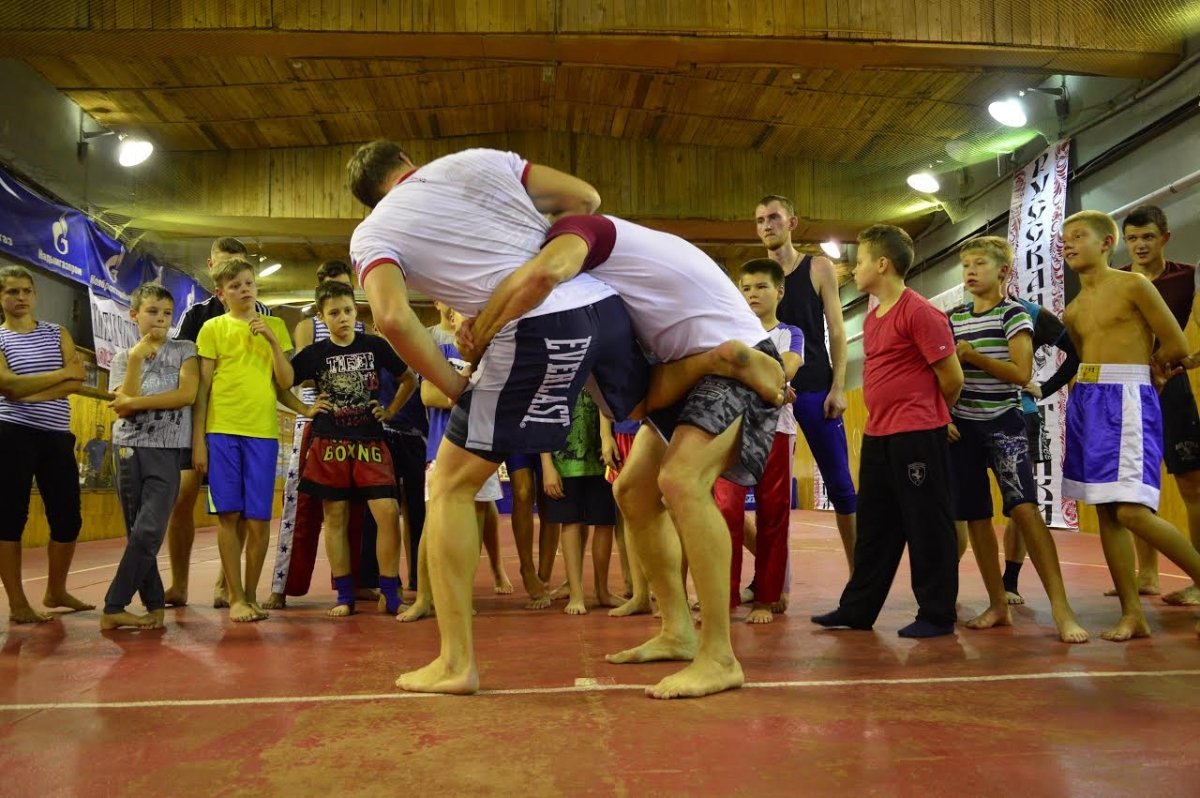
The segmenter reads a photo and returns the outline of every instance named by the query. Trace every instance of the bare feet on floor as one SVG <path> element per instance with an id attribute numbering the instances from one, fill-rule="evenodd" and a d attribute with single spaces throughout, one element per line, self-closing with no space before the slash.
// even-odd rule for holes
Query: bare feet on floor
<path id="1" fill-rule="evenodd" d="M 634 596 L 622 604 L 612 609 L 608 613 L 610 617 L 624 617 L 633 615 L 646 614 L 651 613 L 651 603 L 648 597 L 638 597 Z"/>
<path id="2" fill-rule="evenodd" d="M 786 381 L 784 372 L 779 362 L 765 353 L 755 349 L 740 341 L 732 340 L 720 344 L 715 351 L 716 355 L 728 368 L 727 376 L 743 383 L 752 389 L 766 402 L 774 406 L 782 405 L 785 399 Z"/>
<path id="3" fill-rule="evenodd" d="M 1148 574 L 1144 576 L 1139 572 L 1136 577 L 1138 594 L 1144 596 L 1154 596 L 1161 595 L 1161 589 L 1157 573 Z M 1104 596 L 1115 597 L 1118 595 L 1115 587 L 1104 592 Z"/>
<path id="4" fill-rule="evenodd" d="M 263 608 L 255 599 L 248 602 L 258 617 L 256 620 L 263 620 L 269 618 L 270 613 Z"/>
<path id="5" fill-rule="evenodd" d="M 514 587 L 505 571 L 498 574 L 493 573 L 494 585 L 494 593 L 501 595 L 506 595 L 514 593 Z"/>
<path id="6" fill-rule="evenodd" d="M 1163 596 L 1163 602 L 1169 605 L 1176 606 L 1200 606 L 1200 590 L 1194 584 Z"/>
<path id="7" fill-rule="evenodd" d="M 699 697 L 741 687 L 744 682 L 743 670 L 737 660 L 731 657 L 729 662 L 723 663 L 710 659 L 697 660 L 677 673 L 663 679 L 656 685 L 645 690 L 648 696 L 659 699 Z"/>
<path id="8" fill-rule="evenodd" d="M 982 613 L 964 624 L 967 628 L 979 630 L 1002 626 L 1012 626 L 1011 614 L 1007 605 L 1002 608 L 990 607 Z"/>
<path id="9" fill-rule="evenodd" d="M 564 580 L 559 586 L 550 592 L 550 597 L 552 601 L 561 599 L 569 596 L 569 586 L 568 582 Z"/>
<path id="10" fill-rule="evenodd" d="M 272 610 L 283 609 L 287 606 L 285 594 L 272 592 L 262 604 L 262 607 L 267 610 Z"/>
<path id="11" fill-rule="evenodd" d="M 406 691 L 463 695 L 477 693 L 479 686 L 478 674 L 473 662 L 462 668 L 452 669 L 440 657 L 429 664 L 420 669 L 403 674 L 396 680 L 396 686 Z"/>
<path id="12" fill-rule="evenodd" d="M 414 601 L 413 604 L 396 616 L 397 620 L 403 623 L 412 622 L 423 618 L 432 613 L 432 603 L 418 596 Z"/>
<path id="13" fill-rule="evenodd" d="M 1009 591 L 1006 591 L 1006 596 L 1007 602 L 1010 606 L 1023 605 L 1025 604 L 1025 599 L 1017 593 Z"/>
<path id="14" fill-rule="evenodd" d="M 547 592 L 537 596 L 532 596 L 525 605 L 525 609 L 539 610 L 548 608 L 552 602 L 549 593 Z"/>
<path id="15" fill-rule="evenodd" d="M 773 613 L 785 613 L 788 609 L 790 597 L 788 593 L 783 593 L 780 598 L 780 600 L 770 605 L 770 608 Z"/>
<path id="16" fill-rule="evenodd" d="M 523 569 L 521 573 L 522 582 L 525 590 L 532 599 L 536 599 L 541 597 L 547 593 L 548 587 L 538 576 L 536 571 L 525 572 Z"/>
<path id="17" fill-rule="evenodd" d="M 328 610 L 327 615 L 330 617 L 346 617 L 354 613 L 354 606 L 343 604 L 338 604 Z"/>
<path id="18" fill-rule="evenodd" d="M 1075 644 L 1088 642 L 1089 638 L 1088 632 L 1080 625 L 1073 611 L 1068 609 L 1062 613 L 1053 613 L 1060 640 L 1065 643 Z"/>
<path id="19" fill-rule="evenodd" d="M 21 624 L 32 624 L 50 622 L 53 618 L 52 614 L 42 613 L 35 610 L 30 606 L 27 605 L 23 607 L 15 607 L 11 608 L 9 617 L 10 623 Z"/>
<path id="20" fill-rule="evenodd" d="M 355 599 L 362 601 L 376 601 L 380 595 L 379 591 L 368 588 L 360 588 L 355 591 Z"/>
<path id="21" fill-rule="evenodd" d="M 584 599 L 580 598 L 581 599 L 570 599 L 564 609 L 564 613 L 571 615 L 585 615 L 588 611 Z"/>
<path id="22" fill-rule="evenodd" d="M 188 602 L 188 591 L 186 586 L 179 587 L 172 585 L 166 592 L 164 598 L 165 605 L 169 607 L 180 607 L 187 606 Z"/>
<path id="23" fill-rule="evenodd" d="M 598 606 L 605 608 L 617 608 L 623 606 L 628 600 L 626 596 L 614 594 L 607 592 L 597 594 L 596 598 Z"/>
<path id="24" fill-rule="evenodd" d="M 147 621 L 145 628 L 150 629 L 163 629 L 165 626 L 165 609 L 159 609 L 157 610 L 149 611 L 144 617 Z"/>
<path id="25" fill-rule="evenodd" d="M 214 608 L 219 609 L 229 607 L 229 604 L 227 592 L 224 588 L 218 588 L 214 590 L 212 603 Z"/>
<path id="26" fill-rule="evenodd" d="M 150 616 L 141 616 L 125 611 L 115 613 L 102 613 L 100 617 L 100 629 L 104 631 L 118 629 L 123 627 L 138 628 L 150 628 Z"/>
<path id="27" fill-rule="evenodd" d="M 1122 616 L 1115 626 L 1101 633 L 1103 639 L 1112 642 L 1123 642 L 1136 638 L 1146 638 L 1150 636 L 1150 630 L 1144 616 Z"/>
<path id="28" fill-rule="evenodd" d="M 229 618 L 235 622 L 241 623 L 258 621 L 263 619 L 266 615 L 260 615 L 251 604 L 244 602 L 236 602 L 229 607 Z"/>
<path id="29" fill-rule="evenodd" d="M 65 592 L 54 594 L 47 592 L 43 597 L 43 605 L 49 609 L 63 608 L 73 612 L 78 611 L 85 611 L 95 609 L 95 605 L 84 602 L 75 597 L 69 593 Z"/>
<path id="30" fill-rule="evenodd" d="M 693 660 L 697 649 L 698 641 L 694 629 L 689 629 L 686 636 L 679 638 L 669 638 L 661 633 L 648 641 L 636 647 L 614 654 L 606 655 L 606 660 L 613 664 L 623 664 L 670 660 L 677 661 Z"/>
<path id="31" fill-rule="evenodd" d="M 763 604 L 757 604 L 756 603 L 744 621 L 749 624 L 768 624 L 773 622 L 774 618 L 771 608 Z"/>

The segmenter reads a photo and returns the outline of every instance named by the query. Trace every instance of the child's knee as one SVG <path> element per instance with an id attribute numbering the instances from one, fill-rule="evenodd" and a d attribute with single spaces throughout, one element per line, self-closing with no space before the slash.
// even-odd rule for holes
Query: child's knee
<path id="1" fill-rule="evenodd" d="M 1139 504 L 1126 503 L 1116 504 L 1113 513 L 1116 522 L 1127 529 L 1135 527 L 1146 518 L 1150 511 L 1147 507 Z"/>

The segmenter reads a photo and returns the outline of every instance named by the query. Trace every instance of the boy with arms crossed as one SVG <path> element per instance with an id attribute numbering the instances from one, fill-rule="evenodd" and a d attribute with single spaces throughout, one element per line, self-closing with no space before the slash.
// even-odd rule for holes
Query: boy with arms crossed
<path id="1" fill-rule="evenodd" d="M 1013 256 L 1006 240 L 996 237 L 980 237 L 967 242 L 960 251 L 966 291 L 973 299 L 949 313 L 965 380 L 960 399 L 952 409 L 953 421 L 949 428 L 957 519 L 967 522 L 972 549 L 989 595 L 990 607 L 965 625 L 976 630 L 1012 624 L 1008 599 L 998 561 L 999 553 L 992 523 L 992 501 L 986 470 L 991 468 L 1001 489 L 1005 513 L 1014 519 L 1046 588 L 1061 641 L 1080 644 L 1088 639 L 1067 602 L 1054 542 L 1038 510 L 1025 418 L 1021 411 L 1018 386 L 1025 386 L 1031 378 L 1033 357 L 1032 322 L 1022 304 L 1003 297 Z"/>
<path id="2" fill-rule="evenodd" d="M 162 628 L 166 597 L 156 561 L 179 489 L 181 469 L 189 457 L 192 442 L 191 406 L 195 400 L 199 376 L 194 342 L 169 338 L 175 300 L 163 286 L 149 282 L 137 288 L 130 297 L 130 316 L 136 321 L 142 337 L 136 345 L 115 355 L 110 372 L 111 383 L 118 386 L 110 406 L 119 417 L 113 427 L 113 444 L 117 449 L 117 488 L 127 529 L 127 544 L 107 594 L 99 625 L 103 631 L 124 626 Z M 139 617 L 125 611 L 135 592 L 139 594 L 148 614 Z"/>
<path id="3" fill-rule="evenodd" d="M 236 257 L 222 262 L 213 275 L 218 295 L 227 308 L 226 314 L 206 321 L 198 334 L 197 349 L 200 359 L 200 380 L 193 416 L 193 464 L 200 474 L 208 473 L 210 486 L 210 509 L 219 516 L 218 542 L 229 598 L 230 618 L 236 622 L 259 621 L 269 616 L 257 603 L 256 592 L 268 544 L 278 450 L 277 391 L 291 388 L 294 373 L 287 357 L 292 345 L 285 324 L 277 318 L 261 316 L 255 305 L 257 290 L 252 265 Z M 241 564 L 243 546 L 246 550 L 245 579 L 243 583 Z M 245 520 L 245 537 L 240 533 L 239 520 Z"/>
<path id="4" fill-rule="evenodd" d="M 957 402 L 964 380 L 946 315 L 903 283 L 913 260 L 912 241 L 902 229 L 878 224 L 861 233 L 854 276 L 857 288 L 878 298 L 880 305 L 866 317 L 864 332 L 864 397 L 869 416 L 862 444 L 857 533 L 853 571 L 836 610 L 811 618 L 816 625 L 866 630 L 872 628 L 889 591 L 906 544 L 909 549 L 912 584 L 919 606 L 916 621 L 899 630 L 899 636 L 920 638 L 954 634 L 958 581 L 956 537 L 952 519 L 947 429 L 950 422 L 949 409 Z"/>
<path id="5" fill-rule="evenodd" d="M 1081 291 L 1067 307 L 1063 319 L 1082 361 L 1067 407 L 1063 495 L 1096 506 L 1104 552 L 1121 602 L 1122 614 L 1116 626 L 1102 633 L 1104 639 L 1120 642 L 1150 634 L 1139 600 L 1130 531 L 1178 565 L 1195 582 L 1200 580 L 1200 554 L 1170 523 L 1156 516 L 1161 484 L 1162 418 L 1158 395 L 1151 380 L 1151 367 L 1166 369 L 1187 356 L 1187 340 L 1163 298 L 1145 276 L 1113 270 L 1108 263 L 1120 235 L 1115 222 L 1103 212 L 1083 211 L 1065 219 L 1062 232 L 1065 262 L 1080 277 Z"/>
<path id="6" fill-rule="evenodd" d="M 376 552 L 379 566 L 380 609 L 394 615 L 399 609 L 399 512 L 391 454 L 383 438 L 382 420 L 393 416 L 409 398 L 399 391 L 388 408 L 379 405 L 380 372 L 386 370 L 399 379 L 409 370 L 383 338 L 356 331 L 357 314 L 352 286 L 329 279 L 316 288 L 316 311 L 328 331 L 328 338 L 305 347 L 291 362 L 295 381 L 315 380 L 318 398 L 313 407 L 312 438 L 302 470 L 299 490 L 321 501 L 326 528 L 326 548 L 338 601 L 328 614 L 339 618 L 354 613 L 355 593 L 348 533 L 351 500 L 365 500 L 377 526 Z"/>

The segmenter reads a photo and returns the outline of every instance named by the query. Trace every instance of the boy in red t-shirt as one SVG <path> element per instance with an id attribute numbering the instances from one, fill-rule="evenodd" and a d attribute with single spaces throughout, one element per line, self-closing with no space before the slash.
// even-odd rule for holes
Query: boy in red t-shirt
<path id="1" fill-rule="evenodd" d="M 875 225 L 860 234 L 854 278 L 858 288 L 880 301 L 867 315 L 864 331 L 864 397 L 869 416 L 862 443 L 859 480 L 858 531 L 852 575 L 834 612 L 811 617 L 819 626 L 871 629 L 891 588 L 906 543 L 909 549 L 912 585 L 919 607 L 915 621 L 897 632 L 900 636 L 921 638 L 953 634 L 958 586 L 956 537 L 951 509 L 948 441 L 949 408 L 956 403 L 964 380 L 946 315 L 904 284 L 904 277 L 914 260 L 912 241 L 906 232 L 890 225 Z"/>

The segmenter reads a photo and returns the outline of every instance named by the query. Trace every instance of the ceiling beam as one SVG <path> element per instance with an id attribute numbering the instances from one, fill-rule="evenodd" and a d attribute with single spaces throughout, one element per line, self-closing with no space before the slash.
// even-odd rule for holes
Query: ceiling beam
<path id="1" fill-rule="evenodd" d="M 127 223 L 130 228 L 151 230 L 163 240 L 229 235 L 254 239 L 273 237 L 295 240 L 307 240 L 311 238 L 348 240 L 360 220 L 351 218 L 295 218 L 177 214 L 167 212 L 135 214 Z M 758 245 L 759 241 L 752 219 L 737 220 L 683 219 L 635 217 L 629 220 L 653 229 L 673 234 L 699 245 L 742 244 Z M 873 222 L 850 220 L 811 220 L 801 218 L 792 238 L 797 242 L 848 241 Z M 912 234 L 919 232 L 927 223 L 928 213 L 899 220 L 898 224 Z"/>
<path id="2" fill-rule="evenodd" d="M 1104 47 L 1068 49 L 1044 46 L 850 40 L 795 37 L 680 35 L 676 34 L 434 33 L 320 32 L 240 29 L 202 30 L 113 30 L 11 30 L 0 32 L 0 50 L 15 57 L 132 54 L 144 57 L 266 56 L 284 58 L 402 58 L 463 59 L 614 66 L 665 70 L 686 69 L 695 65 L 756 66 L 817 69 L 1030 70 L 1050 73 L 1148 79 L 1164 75 L 1182 59 L 1181 42 L 1163 50 L 1136 51 Z M 214 49 L 214 36 L 219 37 L 219 47 Z"/>

